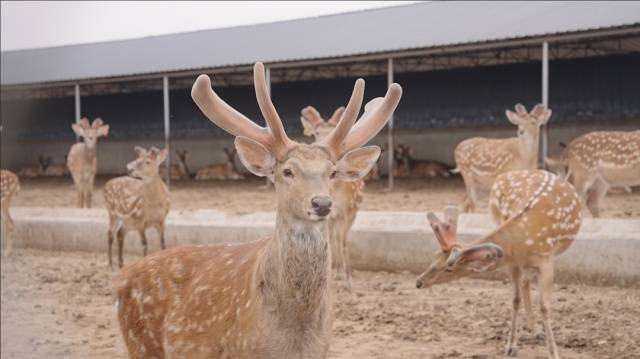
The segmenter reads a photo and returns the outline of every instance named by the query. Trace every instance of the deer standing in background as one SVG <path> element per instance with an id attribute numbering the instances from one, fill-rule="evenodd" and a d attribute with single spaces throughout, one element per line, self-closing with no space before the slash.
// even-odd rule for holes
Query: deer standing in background
<path id="1" fill-rule="evenodd" d="M 364 179 L 355 181 L 343 181 L 337 180 L 333 182 L 331 187 L 332 209 L 327 222 L 327 228 L 332 250 L 332 256 L 338 270 L 338 275 L 343 275 L 346 282 L 347 288 L 351 288 L 352 269 L 350 263 L 350 258 L 348 242 L 348 234 L 356 217 L 359 207 L 363 200 L 365 184 Z M 316 142 L 323 140 L 336 128 L 345 110 L 344 106 L 336 109 L 330 119 L 326 121 L 314 107 L 308 106 L 301 111 L 301 119 L 305 136 L 313 136 Z"/>
<path id="2" fill-rule="evenodd" d="M 475 210 L 477 199 L 477 190 L 486 190 L 490 188 L 498 175 L 509 171 L 526 169 L 533 170 L 537 168 L 540 127 L 546 124 L 552 113 L 550 109 L 546 109 L 540 104 L 536 105 L 529 114 L 523 105 L 517 103 L 515 113 L 506 109 L 506 115 L 510 122 L 518 127 L 517 137 L 504 139 L 493 139 L 476 137 L 465 140 L 458 144 L 454 154 L 457 168 L 450 172 L 460 172 L 463 178 L 466 190 L 463 206 L 465 212 L 471 212 Z"/>
<path id="3" fill-rule="evenodd" d="M 572 185 L 551 173 L 540 170 L 524 170 L 505 173 L 497 178 L 490 192 L 490 215 L 499 226 L 490 233 L 468 244 L 459 243 L 456 238 L 457 210 L 449 206 L 445 211 L 445 221 L 440 221 L 432 212 L 427 215 L 440 247 L 429 268 L 417 279 L 416 286 L 422 288 L 451 281 L 477 273 L 504 267 L 510 272 L 513 286 L 513 307 L 509 339 L 506 348 L 506 356 L 516 356 L 518 339 L 517 314 L 523 298 L 529 330 L 536 332 L 530 296 L 530 283 L 535 280 L 538 288 L 539 300 L 549 358 L 559 359 L 558 349 L 553 335 L 549 312 L 554 273 L 554 257 L 564 252 L 572 244 L 581 225 L 581 207 L 578 195 Z"/>
<path id="4" fill-rule="evenodd" d="M 192 179 L 187 165 L 187 159 L 189 154 L 187 150 L 176 150 L 175 153 L 178 159 L 178 164 L 172 164 L 169 168 L 169 175 L 171 180 L 187 180 Z M 166 166 L 161 168 L 162 177 L 166 177 L 167 171 Z"/>
<path id="5" fill-rule="evenodd" d="M 224 244 L 180 247 L 153 254 L 131 265 L 123 271 L 117 291 L 117 306 L 121 331 L 131 358 L 169 357 L 175 358 L 323 358 L 327 356 L 332 333 L 333 303 L 330 248 L 326 235 L 325 221 L 331 211 L 330 187 L 333 180 L 359 180 L 371 169 L 381 151 L 376 147 L 361 147 L 379 132 L 400 101 L 401 89 L 397 84 L 391 85 L 385 98 L 374 99 L 354 127 L 363 99 L 364 80 L 357 80 L 350 101 L 337 127 L 323 140 L 310 145 L 295 142 L 288 138 L 280 118 L 269 96 L 263 64 L 257 63 L 254 68 L 254 80 L 258 104 L 268 126 L 260 127 L 220 99 L 212 89 L 209 77 L 201 74 L 193 86 L 192 95 L 197 105 L 212 122 L 236 137 L 235 143 L 241 162 L 255 175 L 269 177 L 274 182 L 277 200 L 276 227 L 271 237 L 238 245 Z"/>
<path id="6" fill-rule="evenodd" d="M 594 217 L 599 217 L 599 206 L 611 187 L 626 187 L 629 192 L 631 186 L 640 185 L 640 130 L 626 132 L 622 131 L 603 131 L 593 132 L 577 137 L 564 150 L 561 159 L 555 160 L 545 157 L 545 162 L 548 166 L 556 168 L 561 174 L 567 167 L 566 176 L 574 185 L 583 202 Z"/>
<path id="7" fill-rule="evenodd" d="M 20 185 L 18 177 L 14 172 L 2 169 L 0 171 L 0 202 L 2 221 L 6 230 L 4 238 L 5 240 L 5 246 L 4 255 L 7 256 L 11 254 L 13 242 L 12 235 L 14 227 L 14 223 L 9 211 L 12 199 L 20 189 Z"/>
<path id="8" fill-rule="evenodd" d="M 156 228 L 159 235 L 161 248 L 165 250 L 165 220 L 169 210 L 169 191 L 159 175 L 159 166 L 167 157 L 167 149 L 159 150 L 153 147 L 148 151 L 140 147 L 135 147 L 138 157 L 127 165 L 129 176 L 118 177 L 107 182 L 104 191 L 105 203 L 109 214 L 108 253 L 109 265 L 112 269 L 112 245 L 115 236 L 118 243 L 118 262 L 120 269 L 123 265 L 123 249 L 125 236 L 128 231 L 137 231 L 140 237 L 143 248 L 143 256 L 147 255 L 147 242 L 145 230 L 151 227 Z"/>
<path id="9" fill-rule="evenodd" d="M 87 118 L 82 118 L 79 123 L 72 124 L 72 128 L 76 135 L 83 138 L 83 141 L 72 145 L 67 156 L 67 165 L 74 181 L 78 195 L 78 207 L 85 208 L 91 207 L 93 189 L 97 167 L 96 148 L 98 137 L 107 136 L 109 131 L 109 125 L 104 125 L 102 119 L 96 118 L 90 125 Z"/>
<path id="10" fill-rule="evenodd" d="M 433 178 L 438 177 L 442 177 L 446 178 L 450 176 L 450 168 L 446 165 L 440 162 L 431 160 L 419 159 L 415 159 L 413 156 L 413 148 L 407 145 L 401 144 L 396 146 L 397 158 L 401 161 L 409 177 L 415 177 L 419 178 L 426 177 Z"/>
<path id="11" fill-rule="evenodd" d="M 227 159 L 226 163 L 222 164 L 218 164 L 210 165 L 204 167 L 197 171 L 195 178 L 197 180 L 209 180 L 213 179 L 218 180 L 237 180 L 244 179 L 244 176 L 239 173 L 238 172 L 235 167 L 234 160 L 236 153 L 236 149 L 230 150 L 227 148 L 223 148 L 224 152 Z"/>

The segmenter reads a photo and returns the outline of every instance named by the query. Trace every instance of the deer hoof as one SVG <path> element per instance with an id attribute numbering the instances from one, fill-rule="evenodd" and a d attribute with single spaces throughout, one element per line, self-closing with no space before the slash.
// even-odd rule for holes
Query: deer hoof
<path id="1" fill-rule="evenodd" d="M 516 357 L 517 355 L 518 350 L 516 346 L 507 346 L 505 353 L 506 356 L 511 357 Z"/>

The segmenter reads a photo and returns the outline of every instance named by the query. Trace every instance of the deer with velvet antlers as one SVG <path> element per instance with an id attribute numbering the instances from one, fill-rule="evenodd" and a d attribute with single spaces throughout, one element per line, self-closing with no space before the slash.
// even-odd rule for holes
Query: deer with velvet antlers
<path id="1" fill-rule="evenodd" d="M 573 242 L 581 224 L 581 206 L 577 193 L 572 185 L 551 173 L 540 170 L 524 170 L 505 173 L 497 178 L 490 192 L 490 211 L 492 218 L 499 226 L 487 235 L 468 244 L 458 242 L 456 236 L 458 211 L 453 207 L 446 207 L 444 222 L 431 212 L 427 216 L 440 248 L 435 254 L 429 269 L 417 278 L 416 288 L 424 288 L 451 281 L 478 273 L 505 267 L 509 271 L 513 286 L 513 309 L 509 336 L 506 352 L 506 356 L 516 356 L 518 337 L 517 316 L 521 301 L 524 299 L 528 330 L 536 332 L 530 296 L 530 282 L 537 281 L 539 301 L 549 358 L 558 359 L 559 355 L 550 320 L 550 303 L 554 274 L 554 257 L 564 252 Z"/>
<path id="2" fill-rule="evenodd" d="M 148 247 L 145 232 L 147 228 L 155 228 L 159 235 L 161 248 L 165 250 L 165 221 L 170 206 L 168 189 L 160 177 L 159 172 L 159 166 L 167 158 L 167 150 L 153 147 L 148 151 L 140 147 L 134 147 L 138 157 L 127 165 L 129 176 L 123 176 L 109 180 L 105 185 L 104 196 L 109 218 L 108 243 L 108 258 L 109 266 L 112 267 L 112 247 L 114 238 L 117 238 L 118 250 L 118 262 L 120 269 L 123 265 L 123 251 L 125 235 L 129 231 L 137 231 L 140 237 L 143 248 L 143 256 L 146 256 Z"/>
<path id="3" fill-rule="evenodd" d="M 463 206 L 465 212 L 471 212 L 475 210 L 477 199 L 477 191 L 490 189 L 497 176 L 503 173 L 514 170 L 532 170 L 537 169 L 540 127 L 547 123 L 551 115 L 551 111 L 540 104 L 536 105 L 531 112 L 527 112 L 523 105 L 517 103 L 515 107 L 516 113 L 506 109 L 506 115 L 510 122 L 518 127 L 517 137 L 504 139 L 493 139 L 476 137 L 465 140 L 458 144 L 455 150 L 454 155 L 457 167 L 451 172 L 455 173 L 459 171 L 463 178 L 466 190 Z"/>
<path id="4" fill-rule="evenodd" d="M 332 256 L 338 270 L 338 275 L 344 275 L 347 288 L 351 287 L 352 270 L 350 264 L 349 250 L 347 238 L 356 216 L 357 212 L 362 201 L 365 184 L 364 179 L 352 181 L 345 181 L 337 180 L 333 182 L 330 191 L 332 201 L 331 212 L 327 221 L 327 230 L 331 242 Z M 314 107 L 308 106 L 301 111 L 301 119 L 305 136 L 313 136 L 316 142 L 322 141 L 333 131 L 338 124 L 345 110 L 344 106 L 336 109 L 330 119 L 326 121 Z"/>
<path id="5" fill-rule="evenodd" d="M 254 79 L 257 101 L 267 124 L 265 128 L 259 126 L 224 102 L 212 89 L 209 76 L 199 76 L 192 89 L 192 96 L 198 106 L 211 121 L 234 136 L 240 160 L 251 173 L 269 178 L 274 182 L 277 199 L 276 223 L 273 236 L 244 244 L 179 247 L 151 255 L 125 269 L 117 291 L 120 326 L 130 357 L 215 358 L 325 358 L 328 352 L 334 316 L 331 271 L 331 254 L 325 223 L 332 209 L 331 185 L 335 180 L 359 180 L 367 174 L 381 153 L 378 147 L 361 147 L 379 132 L 396 107 L 401 97 L 401 87 L 396 84 L 391 85 L 385 97 L 375 99 L 368 103 L 363 116 L 355 123 L 363 100 L 364 80 L 357 80 L 350 100 L 336 128 L 322 140 L 310 145 L 292 141 L 287 135 L 267 89 L 263 64 L 257 63 L 254 68 Z"/>
<path id="6" fill-rule="evenodd" d="M 577 137 L 564 149 L 562 158 L 558 160 L 545 158 L 545 163 L 549 166 L 559 168 L 562 173 L 568 167 L 566 175 L 576 188 L 583 202 L 594 217 L 599 217 L 599 207 L 610 188 L 636 186 L 640 185 L 640 130 L 634 131 L 601 131 L 593 132 Z"/>
<path id="7" fill-rule="evenodd" d="M 107 136 L 109 131 L 109 125 L 105 125 L 101 119 L 97 118 L 90 124 L 87 118 L 82 118 L 79 122 L 72 124 L 72 128 L 77 136 L 83 138 L 83 141 L 72 145 L 67 156 L 67 165 L 74 181 L 78 195 L 78 207 L 85 208 L 90 208 L 91 206 L 93 189 L 97 167 L 96 147 L 98 138 L 103 136 Z"/>

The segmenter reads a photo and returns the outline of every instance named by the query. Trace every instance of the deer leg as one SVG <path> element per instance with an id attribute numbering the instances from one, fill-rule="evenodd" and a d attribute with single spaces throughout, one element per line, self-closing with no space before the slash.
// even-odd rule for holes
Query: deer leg
<path id="1" fill-rule="evenodd" d="M 78 189 L 78 202 L 77 206 L 80 208 L 83 208 L 84 204 L 84 191 L 82 189 Z"/>
<path id="2" fill-rule="evenodd" d="M 521 279 L 522 275 L 521 271 L 519 267 L 511 267 L 511 276 L 513 288 L 513 295 L 512 297 L 513 307 L 510 332 L 508 342 L 505 351 L 505 355 L 512 357 L 517 356 L 517 348 L 518 336 L 517 319 L 521 298 Z"/>
<path id="3" fill-rule="evenodd" d="M 125 236 L 125 232 L 123 228 L 121 228 L 117 231 L 118 251 L 118 260 L 119 268 L 123 268 L 123 249 Z"/>
<path id="4" fill-rule="evenodd" d="M 13 233 L 14 223 L 10 215 L 8 208 L 2 208 L 2 220 L 5 225 L 5 234 L 6 234 L 5 238 L 6 242 L 5 247 L 4 256 L 8 256 L 12 253 L 13 240 L 12 231 Z"/>
<path id="5" fill-rule="evenodd" d="M 461 171 L 461 175 L 462 175 L 465 186 L 466 193 L 463 202 L 463 211 L 468 213 L 469 212 L 475 212 L 476 194 L 475 183 L 471 175 L 466 174 L 465 172 Z"/>
<path id="6" fill-rule="evenodd" d="M 112 258 L 112 246 L 114 238 L 113 227 L 113 225 L 111 225 L 108 231 L 108 260 L 109 266 L 112 270 L 113 269 Z"/>
<path id="7" fill-rule="evenodd" d="M 161 223 L 160 223 L 156 226 L 160 239 L 160 245 L 162 250 L 166 249 L 165 240 L 165 229 L 164 222 Z"/>
<path id="8" fill-rule="evenodd" d="M 593 184 L 590 192 L 587 198 L 586 204 L 593 217 L 596 218 L 600 216 L 599 211 L 600 204 L 606 195 L 609 188 L 609 186 L 606 182 L 601 179 L 597 179 Z"/>
<path id="9" fill-rule="evenodd" d="M 85 195 L 85 207 L 87 208 L 91 208 L 92 204 L 92 187 L 89 189 L 88 189 Z"/>
<path id="10" fill-rule="evenodd" d="M 146 235 L 145 231 L 146 227 L 143 227 L 142 229 L 138 231 L 140 236 L 141 241 L 143 248 L 143 256 L 146 256 L 147 254 L 148 247 Z"/>
<path id="11" fill-rule="evenodd" d="M 543 321 L 544 328 L 549 359 L 560 359 L 555 339 L 553 334 L 549 316 L 551 291 L 552 291 L 554 275 L 553 262 L 548 262 L 540 265 L 540 273 L 538 281 L 540 304 L 540 309 Z"/>
<path id="12" fill-rule="evenodd" d="M 352 269 L 350 263 L 350 255 L 348 239 L 348 235 L 352 225 L 355 219 L 355 215 L 352 215 L 344 224 L 341 233 L 342 254 L 343 266 L 346 278 L 346 284 L 348 289 L 350 290 L 352 286 Z"/>
<path id="13" fill-rule="evenodd" d="M 531 292 L 530 288 L 531 280 L 525 277 L 522 282 L 522 293 L 523 299 L 526 315 L 527 322 L 526 329 L 531 333 L 538 339 L 542 339 L 542 333 L 539 331 L 535 321 L 535 317 L 533 312 L 531 300 Z"/>

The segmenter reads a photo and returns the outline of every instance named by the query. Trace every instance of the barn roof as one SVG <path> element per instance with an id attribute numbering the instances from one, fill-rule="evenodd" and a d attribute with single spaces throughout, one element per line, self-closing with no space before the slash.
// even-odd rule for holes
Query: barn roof
<path id="1" fill-rule="evenodd" d="M 126 40 L 1 52 L 1 84 L 5 86 L 106 78 L 247 65 L 259 60 L 266 63 L 335 58 L 371 54 L 528 38 L 553 34 L 570 33 L 638 25 L 640 21 L 640 2 L 431 2 L 263 24 L 182 33 Z"/>

